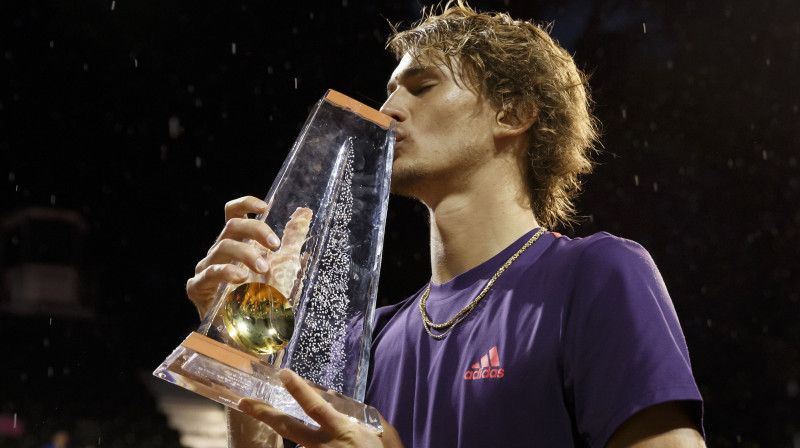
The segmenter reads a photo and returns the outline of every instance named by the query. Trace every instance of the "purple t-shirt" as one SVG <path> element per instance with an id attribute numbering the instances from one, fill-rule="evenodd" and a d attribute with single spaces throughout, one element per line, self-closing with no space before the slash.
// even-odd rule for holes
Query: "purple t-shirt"
<path id="1" fill-rule="evenodd" d="M 618 426 L 641 409 L 666 401 L 693 400 L 700 428 L 701 398 L 692 375 L 686 343 L 665 285 L 649 254 L 637 243 L 602 233 L 574 240 L 548 231 L 504 272 L 478 306 L 441 341 L 424 332 L 418 304 L 424 288 L 412 297 L 396 305 L 377 310 L 370 376 L 365 401 L 374 406 L 398 431 L 406 447 L 477 447 L 498 446 L 531 447 L 604 446 Z M 425 310 L 435 323 L 448 321 L 477 295 L 502 264 L 532 236 L 532 231 L 486 262 L 440 285 L 432 284 Z"/>

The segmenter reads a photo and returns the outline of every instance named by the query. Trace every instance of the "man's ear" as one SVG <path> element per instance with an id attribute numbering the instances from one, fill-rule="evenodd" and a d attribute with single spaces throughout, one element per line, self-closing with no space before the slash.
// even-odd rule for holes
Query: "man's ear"
<path id="1" fill-rule="evenodd" d="M 497 112 L 495 117 L 494 134 L 495 138 L 515 137 L 526 133 L 535 122 L 536 118 L 535 109 L 529 111 L 522 108 L 515 113 L 509 109 L 502 109 Z"/>

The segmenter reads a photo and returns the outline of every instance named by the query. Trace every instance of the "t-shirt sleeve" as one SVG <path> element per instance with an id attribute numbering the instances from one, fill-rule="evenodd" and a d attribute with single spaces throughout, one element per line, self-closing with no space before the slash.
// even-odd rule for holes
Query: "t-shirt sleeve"
<path id="1" fill-rule="evenodd" d="M 675 400 L 692 400 L 698 420 L 701 414 L 701 398 L 692 374 L 688 351 L 674 308 L 662 279 L 650 255 L 637 243 L 610 236 L 597 239 L 586 246 L 575 265 L 572 292 L 563 320 L 563 350 L 565 398 L 573 409 L 577 434 L 591 447 L 603 447 L 616 429 L 634 414 L 652 405 Z"/>

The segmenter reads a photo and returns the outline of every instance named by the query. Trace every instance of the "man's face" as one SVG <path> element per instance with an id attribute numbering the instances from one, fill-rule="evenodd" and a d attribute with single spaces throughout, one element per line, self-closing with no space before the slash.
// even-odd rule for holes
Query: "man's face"
<path id="1" fill-rule="evenodd" d="M 392 74 L 387 87 L 389 96 L 380 111 L 397 119 L 395 154 L 391 187 L 394 193 L 419 198 L 431 206 L 430 202 L 467 187 L 472 173 L 480 168 L 485 158 L 492 156 L 494 145 L 493 134 L 496 112 L 469 82 L 461 77 L 461 65 L 458 60 L 454 60 L 452 73 L 446 66 L 424 57 L 416 59 L 406 53 Z"/>

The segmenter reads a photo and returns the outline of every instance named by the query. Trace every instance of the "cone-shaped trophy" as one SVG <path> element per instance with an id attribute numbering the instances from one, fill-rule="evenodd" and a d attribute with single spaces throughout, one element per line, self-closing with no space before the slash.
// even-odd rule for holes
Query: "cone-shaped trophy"
<path id="1" fill-rule="evenodd" d="M 376 409 L 362 403 L 366 386 L 372 328 L 385 225 L 394 142 L 394 122 L 388 116 L 330 89 L 313 109 L 265 199 L 270 208 L 260 217 L 282 238 L 281 247 L 268 255 L 269 270 L 266 274 L 251 273 L 245 284 L 222 284 L 213 305 L 196 332 L 192 332 L 155 371 L 154 375 L 233 408 L 244 397 L 259 399 L 313 427 L 318 425 L 306 415 L 284 388 L 277 375 L 279 367 L 288 367 L 313 384 L 323 397 L 337 409 L 376 432 L 382 431 Z"/>

